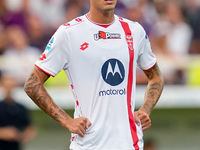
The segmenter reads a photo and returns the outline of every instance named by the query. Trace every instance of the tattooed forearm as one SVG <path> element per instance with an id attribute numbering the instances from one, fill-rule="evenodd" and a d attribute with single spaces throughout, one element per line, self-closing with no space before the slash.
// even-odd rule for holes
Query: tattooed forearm
<path id="1" fill-rule="evenodd" d="M 28 79 L 24 87 L 25 90 L 30 97 L 38 106 L 39 107 L 44 110 L 45 110 L 46 113 L 47 109 L 46 111 L 47 107 L 47 100 L 45 94 L 46 96 L 45 91 L 46 93 L 45 89 L 44 92 L 39 92 L 40 87 L 41 89 L 42 84 L 38 82 L 38 77 L 34 74 L 36 73 L 32 73 Z"/>
<path id="2" fill-rule="evenodd" d="M 162 75 L 161 74 L 159 68 L 157 64 L 155 64 L 153 68 L 151 70 L 145 71 L 145 73 L 148 79 L 150 79 L 150 80 L 154 78 L 155 75 L 158 76 Z"/>
<path id="3" fill-rule="evenodd" d="M 28 95 L 35 103 L 38 107 L 39 107 L 54 119 L 59 122 L 61 122 L 61 120 L 66 120 L 70 117 L 63 111 L 61 111 L 61 108 L 56 105 L 53 100 L 50 96 L 46 90 L 44 86 L 44 82 L 48 79 L 49 76 L 45 74 L 38 69 L 39 68 L 34 68 L 34 69 L 24 85 L 24 89 L 25 91 Z"/>
<path id="4" fill-rule="evenodd" d="M 147 93 L 147 97 L 152 98 L 150 99 L 154 99 L 156 94 L 158 94 L 160 97 L 161 91 L 162 93 L 163 86 L 161 82 L 160 80 L 160 82 L 156 82 L 152 84 L 150 84 L 149 89 Z"/>
<path id="5" fill-rule="evenodd" d="M 145 109 L 149 111 L 151 111 L 155 106 L 161 94 L 163 87 L 163 85 L 161 81 L 160 82 L 156 82 L 151 84 L 147 87 L 145 99 L 147 100 L 145 104 Z"/>
<path id="6" fill-rule="evenodd" d="M 68 117 L 65 117 L 64 112 L 60 113 L 60 110 L 63 110 L 61 109 L 54 103 L 51 103 L 53 104 L 49 107 L 51 107 L 50 110 L 50 114 L 56 118 L 57 119 L 63 119 Z"/>
<path id="7" fill-rule="evenodd" d="M 69 115 L 68 114 L 63 111 L 65 110 L 59 109 L 60 114 L 62 114 L 65 118 L 69 118 Z"/>
<path id="8" fill-rule="evenodd" d="M 151 70 L 145 71 L 145 73 L 148 79 L 149 80 L 148 85 L 146 89 L 145 96 L 145 101 L 143 105 L 143 107 L 146 111 L 149 115 L 150 114 L 152 110 L 155 106 L 162 92 L 164 84 L 164 81 L 161 75 L 158 65 L 156 64 Z"/>

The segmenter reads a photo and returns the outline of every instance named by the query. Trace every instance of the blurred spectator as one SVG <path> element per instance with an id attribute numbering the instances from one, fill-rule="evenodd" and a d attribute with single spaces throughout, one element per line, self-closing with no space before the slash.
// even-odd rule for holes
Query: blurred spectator
<path id="1" fill-rule="evenodd" d="M 186 14 L 186 18 L 187 16 L 190 25 L 193 31 L 193 39 L 190 49 L 190 51 L 188 52 L 193 53 L 200 53 L 200 7 L 198 3 L 198 0 L 186 0 L 185 8 Z"/>
<path id="2" fill-rule="evenodd" d="M 118 1 L 115 8 L 115 14 L 121 17 L 126 17 L 126 10 L 127 0 L 118 0 Z"/>
<path id="3" fill-rule="evenodd" d="M 46 28 L 50 30 L 55 29 L 61 24 L 64 23 L 63 20 L 65 11 L 64 6 L 65 2 L 69 0 L 38 0 L 37 2 L 34 0 L 29 0 L 29 8 L 31 12 L 34 16 L 38 16 L 42 22 L 42 23 Z M 52 32 L 51 30 L 50 32 Z"/>
<path id="4" fill-rule="evenodd" d="M 189 25 L 186 23 L 182 13 L 181 8 L 179 3 L 175 1 L 172 2 L 170 1 L 167 6 L 166 8 L 166 12 L 165 16 L 163 15 L 159 18 L 155 24 L 155 27 L 153 31 L 153 34 L 157 36 L 157 38 L 161 38 L 164 37 L 163 45 L 159 48 L 163 48 L 162 52 L 164 52 L 172 56 L 180 56 L 186 55 L 188 54 L 191 41 L 192 37 L 192 31 Z M 155 43 L 159 45 L 161 44 L 157 43 Z"/>
<path id="5" fill-rule="evenodd" d="M 150 32 L 153 25 L 154 24 L 157 17 L 157 13 L 155 8 L 152 2 L 147 0 L 138 0 L 136 4 L 136 1 L 134 4 L 127 6 L 127 18 L 133 21 L 138 22 L 143 26 L 147 34 L 148 36 Z"/>
<path id="6" fill-rule="evenodd" d="M 23 0 L 22 3 L 20 3 L 19 7 L 8 7 L 11 5 L 8 5 L 13 3 L 8 3 L 11 1 L 9 0 L 1 0 L 0 3 L 0 20 L 5 28 L 8 26 L 13 25 L 18 25 L 25 31 L 27 31 L 27 23 L 26 21 L 28 13 L 28 7 L 27 9 L 28 0 Z M 16 9 L 13 8 L 18 8 Z"/>
<path id="7" fill-rule="evenodd" d="M 31 67 L 32 68 L 34 63 L 39 57 L 41 53 L 37 48 L 29 46 L 26 34 L 25 33 L 19 26 L 11 26 L 7 28 L 6 33 L 8 37 L 9 44 L 5 51 L 2 55 L 3 59 L 3 70 L 6 74 L 11 75 L 15 75 L 15 77 L 18 83 L 18 85 L 23 85 L 27 77 L 31 71 Z"/>
<path id="8" fill-rule="evenodd" d="M 32 125 L 31 124 L 30 117 L 28 111 L 24 106 L 20 104 L 15 101 L 14 100 L 12 96 L 12 92 L 16 85 L 16 83 L 15 79 L 9 76 L 3 76 L 0 81 L 2 88 L 4 89 L 5 97 L 3 101 L 0 101 L 0 149 L 3 150 L 21 150 L 21 148 L 22 144 L 27 142 L 33 139 L 36 133 L 36 131 Z"/>
<path id="9" fill-rule="evenodd" d="M 191 43 L 192 37 L 192 31 L 190 27 L 187 23 L 183 15 L 183 14 L 180 3 L 177 2 L 179 1 L 170 1 L 167 3 L 163 1 L 163 2 L 162 6 L 166 6 L 167 7 L 163 10 L 167 10 L 166 11 L 165 15 L 162 11 L 162 14 L 155 24 L 154 28 L 152 31 L 151 36 L 152 46 L 154 51 L 158 58 L 161 62 L 159 63 L 165 79 L 166 83 L 171 84 L 185 84 L 185 76 L 186 78 L 185 72 L 186 71 L 182 69 L 183 62 L 182 64 L 182 59 L 189 54 L 189 48 Z"/>
<path id="10" fill-rule="evenodd" d="M 4 32 L 4 27 L 0 21 L 0 56 L 2 54 L 5 48 L 7 42 L 6 37 L 5 30 Z"/>
<path id="11" fill-rule="evenodd" d="M 178 56 L 188 54 L 190 45 L 191 43 L 192 35 L 192 31 L 189 25 L 185 22 L 180 5 L 179 3 L 175 2 L 171 2 L 168 4 L 167 11 L 167 16 L 169 20 L 170 26 L 170 31 L 167 35 L 166 44 L 168 51 L 174 55 Z"/>
<path id="12" fill-rule="evenodd" d="M 160 17 L 161 15 L 161 17 L 165 14 L 166 10 L 167 1 L 165 0 L 152 0 L 157 12 L 159 15 Z"/>
<path id="13" fill-rule="evenodd" d="M 65 2 L 65 21 L 64 21 L 65 23 L 68 22 L 77 17 L 83 15 L 88 12 L 89 8 L 89 0 L 69 0 Z"/>
<path id="14" fill-rule="evenodd" d="M 40 49 L 41 51 L 42 52 L 43 52 L 49 40 L 53 33 L 50 30 L 49 32 L 49 28 L 45 28 L 44 23 L 43 25 L 41 20 L 38 16 L 32 15 L 31 14 L 27 20 L 28 24 L 28 37 L 30 46 L 36 47 Z"/>

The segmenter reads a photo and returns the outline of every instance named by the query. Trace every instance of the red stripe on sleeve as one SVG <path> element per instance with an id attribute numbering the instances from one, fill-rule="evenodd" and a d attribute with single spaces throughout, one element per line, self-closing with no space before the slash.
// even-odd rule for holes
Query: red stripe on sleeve
<path id="1" fill-rule="evenodd" d="M 45 71 L 41 68 L 35 64 L 35 66 L 41 70 L 48 75 L 53 76 L 51 77 L 56 77 L 51 74 Z"/>
<path id="2" fill-rule="evenodd" d="M 144 71 L 148 71 L 152 69 L 155 65 L 156 65 L 157 61 L 153 66 L 146 70 L 142 70 Z"/>

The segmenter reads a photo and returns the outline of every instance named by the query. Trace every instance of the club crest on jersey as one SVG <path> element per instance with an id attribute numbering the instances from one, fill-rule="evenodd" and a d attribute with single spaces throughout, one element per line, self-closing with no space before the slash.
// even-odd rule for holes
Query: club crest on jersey
<path id="1" fill-rule="evenodd" d="M 49 50 L 50 51 L 52 47 L 54 42 L 55 42 L 55 38 L 53 37 L 52 37 L 49 42 L 45 49 L 45 50 Z"/>
<path id="2" fill-rule="evenodd" d="M 96 41 L 100 39 L 121 39 L 121 34 L 117 33 L 112 33 L 100 31 L 98 32 L 100 33 L 94 34 L 94 38 Z"/>
<path id="3" fill-rule="evenodd" d="M 126 38 L 127 43 L 129 48 L 132 50 L 133 50 L 133 37 L 131 35 L 127 35 Z"/>

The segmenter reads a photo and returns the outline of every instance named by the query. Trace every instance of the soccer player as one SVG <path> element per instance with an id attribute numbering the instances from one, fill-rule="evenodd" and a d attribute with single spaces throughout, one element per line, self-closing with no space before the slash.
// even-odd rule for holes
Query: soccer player
<path id="1" fill-rule="evenodd" d="M 157 64 L 155 55 L 152 53 L 149 40 L 143 28 L 139 24 L 117 16 L 113 13 L 117 0 L 90 0 L 90 11 L 85 15 L 77 18 L 67 23 L 60 26 L 50 40 L 44 52 L 37 61 L 24 87 L 25 91 L 40 108 L 72 133 L 70 148 L 72 150 L 143 150 L 143 130 L 147 129 L 151 126 L 151 122 L 149 115 L 156 104 L 162 92 L 164 82 Z M 55 76 L 63 69 L 68 76 L 75 99 L 75 107 L 74 118 L 71 118 L 67 113 L 57 106 L 46 90 L 43 84 L 50 76 Z M 136 70 L 137 65 L 143 70 L 148 79 L 148 83 L 145 95 L 144 103 L 138 111 L 134 111 L 135 104 Z"/>

